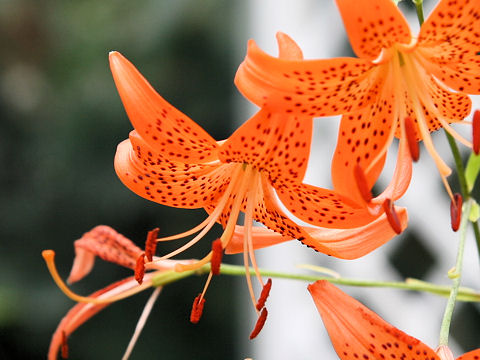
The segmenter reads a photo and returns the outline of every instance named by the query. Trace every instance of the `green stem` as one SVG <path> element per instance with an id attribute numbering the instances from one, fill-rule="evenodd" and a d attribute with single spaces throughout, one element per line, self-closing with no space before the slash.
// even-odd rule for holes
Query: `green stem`
<path id="1" fill-rule="evenodd" d="M 423 0 L 412 0 L 416 8 L 417 15 L 420 26 L 424 23 L 423 3 Z"/>
<path id="2" fill-rule="evenodd" d="M 448 297 L 451 292 L 451 287 L 444 285 L 437 285 L 414 279 L 408 279 L 403 282 L 390 282 L 345 278 L 334 278 L 326 276 L 287 273 L 268 270 L 260 269 L 260 274 L 264 277 L 278 278 L 314 282 L 318 280 L 326 280 L 334 284 L 361 287 L 384 287 L 426 292 L 441 296 Z M 210 272 L 210 265 L 206 264 L 197 270 L 181 272 L 170 271 L 162 273 L 154 277 L 152 281 L 154 286 L 162 286 L 193 275 L 201 275 Z M 226 264 L 222 264 L 220 271 L 221 275 L 238 276 L 245 276 L 246 271 L 244 266 Z M 463 301 L 480 302 L 480 294 L 469 288 L 458 288 L 458 300 Z M 249 268 L 250 275 L 255 275 L 255 269 Z"/>
<path id="3" fill-rule="evenodd" d="M 473 200 L 469 199 L 462 210 L 462 218 L 459 233 L 460 237 L 456 262 L 453 274 L 450 275 L 453 277 L 453 282 L 449 298 L 445 310 L 440 332 L 439 345 L 448 345 L 448 340 L 451 321 L 453 312 L 457 298 L 461 279 L 461 274 L 462 270 L 467 226 L 469 221 L 468 216 L 470 212 Z"/>
<path id="4" fill-rule="evenodd" d="M 460 184 L 461 192 L 463 199 L 468 199 L 469 193 L 465 176 L 465 171 L 460 153 L 457 145 L 452 135 L 445 131 L 446 136 L 453 155 L 456 167 L 458 179 Z"/>

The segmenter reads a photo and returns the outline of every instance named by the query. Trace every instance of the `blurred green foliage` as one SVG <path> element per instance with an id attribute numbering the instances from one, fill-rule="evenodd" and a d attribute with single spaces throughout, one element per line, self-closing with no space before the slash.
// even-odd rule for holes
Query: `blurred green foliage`
<path id="1" fill-rule="evenodd" d="M 56 1 L 0 0 L 0 161 L 2 170 L 0 200 L 0 359 L 45 359 L 51 335 L 61 318 L 74 303 L 58 290 L 49 276 L 40 254 L 43 249 L 50 248 L 56 250 L 58 270 L 66 278 L 73 259 L 73 241 L 98 224 L 110 225 L 142 247 L 147 231 L 159 225 L 163 235 L 181 232 L 199 223 L 204 216 L 203 210 L 193 211 L 170 209 L 140 198 L 123 186 L 114 173 L 113 158 L 117 144 L 128 136 L 131 126 L 123 109 L 108 68 L 108 51 L 118 50 L 131 60 L 168 101 L 199 123 L 217 139 L 227 138 L 232 127 L 233 76 L 240 59 L 235 60 L 231 46 L 233 16 L 241 16 L 231 2 L 216 0 L 112 1 Z M 188 320 L 192 300 L 203 288 L 204 278 L 193 278 L 164 288 L 131 358 L 184 359 L 188 358 L 231 359 L 236 351 L 232 279 L 217 279 L 209 290 L 203 320 L 197 325 L 190 324 Z M 143 294 L 112 305 L 76 331 L 68 341 L 73 359 L 118 359 L 123 354 L 148 295 Z M 131 271 L 98 261 L 92 274 L 74 286 L 76 292 L 87 294 L 121 278 L 131 275 Z M 207 240 L 185 255 L 199 258 L 207 251 L 209 244 Z M 178 245 L 164 244 L 158 252 L 165 253 Z"/>

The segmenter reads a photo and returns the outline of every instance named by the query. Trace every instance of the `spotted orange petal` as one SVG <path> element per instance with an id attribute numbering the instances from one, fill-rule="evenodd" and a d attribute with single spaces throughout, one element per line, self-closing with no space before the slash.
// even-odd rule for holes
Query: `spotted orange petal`
<path id="1" fill-rule="evenodd" d="M 336 0 L 337 5 L 341 14 L 348 35 L 353 49 L 358 57 L 370 60 L 376 59 L 380 54 L 383 49 L 387 49 L 391 47 L 396 43 L 408 44 L 412 39 L 408 23 L 393 1 L 389 0 Z"/>
<path id="2" fill-rule="evenodd" d="M 320 188 L 307 184 L 293 184 L 286 187 L 282 184 L 275 187 L 280 200 L 293 215 L 310 224 L 327 228 L 335 228 L 339 229 L 359 227 L 373 221 L 378 215 L 374 216 L 365 208 L 355 208 L 345 203 L 345 199 L 335 192 L 327 189 Z"/>
<path id="3" fill-rule="evenodd" d="M 475 0 L 459 0 L 453 1 L 441 0 L 422 26 L 419 35 L 418 46 L 423 55 L 428 59 L 431 64 L 430 70 L 441 80 L 453 89 L 471 94 L 480 94 L 480 59 L 478 53 L 480 49 L 480 3 Z"/>
<path id="4" fill-rule="evenodd" d="M 127 187 L 138 195 L 155 202 L 169 206 L 183 208 L 199 208 L 216 201 L 228 184 L 230 177 L 229 164 L 187 164 L 169 160 L 155 153 L 136 132 L 132 131 L 129 139 L 122 142 L 118 146 L 114 164 L 118 176 Z"/>
<path id="5" fill-rule="evenodd" d="M 129 239 L 120 234 L 110 227 L 103 225 L 99 225 L 88 232 L 82 235 L 82 237 L 74 242 L 75 252 L 75 257 L 71 272 L 68 279 L 69 284 L 80 280 L 92 270 L 95 258 L 97 256 L 106 261 L 112 262 L 125 267 L 135 269 L 136 260 L 143 251 L 138 247 Z"/>
<path id="6" fill-rule="evenodd" d="M 53 335 L 50 345 L 48 355 L 48 360 L 55 360 L 65 337 L 67 337 L 77 329 L 77 328 L 106 307 L 112 303 L 107 302 L 103 304 L 83 303 L 77 303 L 65 316 L 61 321 Z M 133 288 L 138 287 L 138 285 L 133 276 L 114 283 L 90 295 L 90 297 L 97 298 L 106 298 L 118 295 Z M 151 278 L 152 274 L 147 274 L 146 277 Z"/>
<path id="7" fill-rule="evenodd" d="M 441 360 L 435 352 L 426 345 L 389 324 L 372 311 L 328 282 L 324 281 L 318 281 L 307 287 L 311 294 L 328 332 L 333 345 L 340 359 L 344 360 L 351 359 L 385 359 L 434 360 Z"/>
<path id="8" fill-rule="evenodd" d="M 457 360 L 480 360 L 480 349 L 476 349 L 476 350 L 471 351 L 457 358 Z"/>
<path id="9" fill-rule="evenodd" d="M 330 250 L 333 256 L 344 259 L 355 259 L 364 256 L 384 244 L 397 235 L 392 229 L 384 213 L 382 216 L 364 226 L 351 229 L 329 229 L 323 228 L 303 227 L 309 235 L 301 241 L 312 248 L 316 248 L 320 245 Z M 258 249 L 270 246 L 291 240 L 291 237 L 285 236 L 262 227 L 253 227 L 252 232 L 253 249 Z M 243 238 L 244 232 L 243 227 L 238 227 L 235 232 L 233 237 L 226 249 L 227 254 L 241 253 L 243 250 Z M 397 207 L 396 210 L 402 225 L 402 230 L 406 228 L 408 219 L 407 213 L 406 209 Z"/>
<path id="10" fill-rule="evenodd" d="M 373 104 L 359 111 L 350 113 L 342 116 L 336 148 L 332 162 L 332 181 L 335 190 L 359 204 L 363 203 L 363 198 L 356 184 L 354 174 L 354 168 L 358 164 L 365 173 L 368 188 L 371 189 L 382 171 L 385 159 L 385 155 L 379 155 L 384 149 L 388 142 L 389 138 L 390 130 L 394 120 L 393 103 L 393 99 L 392 95 L 382 91 L 381 97 Z M 368 171 L 370 164 L 375 160 L 375 165 Z"/>
<path id="11" fill-rule="evenodd" d="M 288 116 L 284 114 L 279 114 L 262 109 L 238 129 L 220 148 L 219 155 L 221 161 L 226 162 L 248 163 L 260 171 L 266 171 L 271 182 L 275 183 L 278 178 L 282 178 L 282 181 L 302 182 L 305 174 L 309 157 L 313 126 L 311 118 L 302 118 L 295 116 Z"/>
<path id="12" fill-rule="evenodd" d="M 132 125 L 140 135 L 157 152 L 172 157 L 187 163 L 204 162 L 215 160 L 217 144 L 214 139 L 192 120 L 171 105 L 160 96 L 134 66 L 118 52 L 110 52 L 110 67 L 119 93 Z"/>
<path id="13" fill-rule="evenodd" d="M 383 79 L 375 74 L 381 70 L 373 68 L 369 61 L 353 58 L 337 58 L 325 60 L 294 60 L 278 59 L 267 54 L 260 49 L 253 40 L 249 40 L 247 55 L 244 61 L 240 66 L 235 77 L 235 83 L 244 96 L 262 108 L 267 108 L 283 113 L 308 116 L 322 116 L 333 115 L 352 111 L 367 105 L 372 101 L 378 89 L 378 81 Z"/>

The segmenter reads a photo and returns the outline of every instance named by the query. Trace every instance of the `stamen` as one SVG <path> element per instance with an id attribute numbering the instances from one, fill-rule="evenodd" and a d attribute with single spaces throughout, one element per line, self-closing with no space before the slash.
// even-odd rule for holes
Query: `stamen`
<path id="1" fill-rule="evenodd" d="M 480 111 L 476 110 L 474 113 L 472 125 L 473 137 L 472 141 L 473 143 L 473 150 L 476 155 L 478 155 L 480 151 Z"/>
<path id="2" fill-rule="evenodd" d="M 419 146 L 416 137 L 415 124 L 412 118 L 408 116 L 404 119 L 405 128 L 405 132 L 408 146 L 412 160 L 416 162 L 419 158 Z"/>
<path id="3" fill-rule="evenodd" d="M 257 302 L 256 309 L 259 311 L 263 308 L 269 295 L 271 289 L 272 283 L 272 281 L 270 277 L 262 289 L 261 294 Z"/>
<path id="4" fill-rule="evenodd" d="M 202 259 L 195 262 L 196 263 L 188 264 L 181 264 L 179 263 L 175 265 L 174 270 L 174 271 L 178 272 L 182 272 L 192 270 L 196 270 L 200 268 L 204 265 L 211 261 L 212 253 L 211 251 L 209 254 Z"/>
<path id="5" fill-rule="evenodd" d="M 363 170 L 359 164 L 357 163 L 354 168 L 354 176 L 356 181 L 357 187 L 363 199 L 368 203 L 372 200 L 372 194 L 368 186 L 364 171 Z"/>
<path id="6" fill-rule="evenodd" d="M 100 298 L 80 296 L 69 289 L 58 273 L 54 262 L 55 252 L 52 250 L 45 250 L 41 252 L 46 264 L 48 269 L 53 279 L 62 292 L 71 299 L 75 301 L 84 303 L 101 304 L 106 304 L 120 300 L 126 298 L 142 291 L 152 286 L 152 276 L 159 272 L 148 273 L 148 280 L 141 285 L 131 289 L 126 290 L 119 294 L 106 298 Z"/>
<path id="7" fill-rule="evenodd" d="M 61 350 L 61 357 L 64 359 L 68 359 L 69 355 L 69 349 L 67 341 L 67 336 L 65 331 L 62 331 L 62 335 Z"/>
<path id="8" fill-rule="evenodd" d="M 220 269 L 223 255 L 223 250 L 222 243 L 220 239 L 218 239 L 212 242 L 212 256 L 210 261 L 211 263 L 211 271 L 213 275 L 217 275 L 220 273 Z"/>
<path id="9" fill-rule="evenodd" d="M 453 231 L 455 232 L 459 229 L 462 213 L 462 205 L 463 201 L 462 197 L 459 193 L 455 193 L 452 200 L 450 205 L 451 225 Z"/>
<path id="10" fill-rule="evenodd" d="M 156 251 L 157 241 L 157 237 L 159 232 L 159 228 L 156 228 L 150 231 L 149 230 L 147 237 L 145 245 L 145 257 L 146 255 L 148 261 L 151 262 Z"/>
<path id="11" fill-rule="evenodd" d="M 402 227 L 399 219 L 394 207 L 394 205 L 391 199 L 386 199 L 383 204 L 383 207 L 389 223 L 393 230 L 398 234 L 402 233 Z"/>
<path id="12" fill-rule="evenodd" d="M 145 253 L 141 253 L 143 254 L 140 254 L 138 258 L 137 258 L 135 270 L 135 279 L 139 284 L 140 285 L 142 284 L 145 273 Z"/>
<path id="13" fill-rule="evenodd" d="M 198 323 L 202 315 L 205 302 L 205 298 L 201 296 L 203 294 L 199 294 L 194 300 L 190 316 L 190 321 L 195 324 Z"/>
<path id="14" fill-rule="evenodd" d="M 268 313 L 267 309 L 265 308 L 264 307 L 259 317 L 253 330 L 250 335 L 250 340 L 251 340 L 258 336 L 264 325 L 265 324 Z"/>
<path id="15" fill-rule="evenodd" d="M 162 289 L 161 287 L 157 287 L 152 294 L 148 300 L 146 304 L 138 321 L 133 335 L 121 360 L 128 360 L 129 357 L 137 341 L 139 336 L 142 331 L 155 302 Z"/>

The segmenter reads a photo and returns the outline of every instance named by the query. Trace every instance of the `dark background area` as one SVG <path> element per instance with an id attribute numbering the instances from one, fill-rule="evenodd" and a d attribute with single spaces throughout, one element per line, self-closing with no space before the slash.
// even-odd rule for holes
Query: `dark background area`
<path id="1" fill-rule="evenodd" d="M 158 226 L 168 235 L 184 231 L 200 222 L 204 217 L 204 210 L 192 211 L 167 208 L 138 197 L 121 184 L 113 170 L 113 158 L 117 144 L 127 137 L 131 127 L 114 85 L 108 65 L 108 51 L 118 50 L 131 60 L 166 99 L 201 125 L 217 139 L 227 138 L 232 128 L 232 100 L 237 94 L 232 80 L 241 58 L 235 59 L 233 53 L 241 54 L 244 49 L 232 51 L 233 26 L 234 2 L 180 0 L 135 2 L 129 1 L 21 1 L 0 2 L 0 160 L 2 166 L 0 181 L 0 348 L 0 359 L 45 359 L 52 334 L 61 318 L 74 303 L 60 292 L 49 276 L 41 255 L 43 249 L 55 249 L 58 271 L 66 279 L 74 256 L 73 241 L 98 224 L 110 225 L 142 247 L 148 230 Z M 232 341 L 235 324 L 233 289 L 234 280 L 220 278 L 210 287 L 204 317 L 197 326 L 188 321 L 193 298 L 202 290 L 205 278 L 193 278 L 165 287 L 130 359 L 152 358 L 173 359 L 191 358 L 230 359 L 237 349 Z M 76 331 L 69 340 L 71 359 L 119 359 L 124 352 L 150 291 L 113 304 Z M 77 292 L 86 295 L 115 281 L 131 275 L 131 271 L 97 260 L 93 273 L 72 288 Z M 207 240 L 196 247 L 184 257 L 202 257 L 210 246 Z M 177 246 L 177 242 L 163 245 L 161 253 L 165 253 Z"/>

